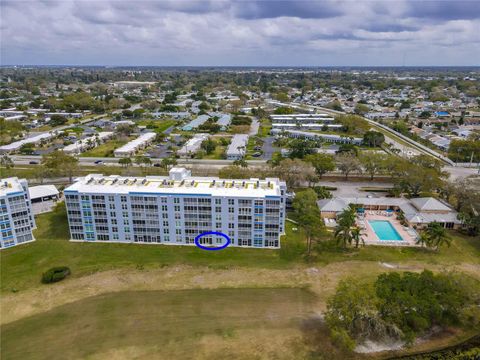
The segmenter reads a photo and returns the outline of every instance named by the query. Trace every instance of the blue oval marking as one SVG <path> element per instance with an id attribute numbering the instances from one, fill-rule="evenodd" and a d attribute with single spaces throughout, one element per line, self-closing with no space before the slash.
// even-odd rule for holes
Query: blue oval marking
<path id="1" fill-rule="evenodd" d="M 204 250 L 213 251 L 217 250 L 221 250 L 229 246 L 231 242 L 230 238 L 225 234 L 221 232 L 209 231 L 211 232 L 206 232 L 202 233 L 195 237 L 194 242 L 196 246 Z M 219 247 L 210 247 L 204 246 L 199 243 L 200 238 L 201 238 L 207 235 L 217 235 L 225 238 L 227 242 L 223 245 Z"/>

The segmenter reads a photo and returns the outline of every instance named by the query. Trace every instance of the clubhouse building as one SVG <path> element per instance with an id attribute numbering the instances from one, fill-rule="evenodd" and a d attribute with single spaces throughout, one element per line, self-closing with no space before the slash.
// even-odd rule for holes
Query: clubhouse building
<path id="1" fill-rule="evenodd" d="M 227 180 L 214 177 L 192 177 L 190 171 L 184 168 L 171 168 L 169 176 L 125 177 L 116 175 L 106 176 L 99 174 L 93 174 L 77 179 L 75 183 L 64 190 L 71 236 L 71 241 L 172 244 L 173 245 L 193 245 L 197 236 L 207 232 L 222 232 L 231 240 L 230 247 L 280 248 L 280 236 L 284 234 L 286 191 L 285 183 L 276 178 L 235 180 Z M 198 242 L 204 246 L 220 247 L 226 243 L 225 237 L 209 233 L 199 238 Z"/>
<path id="2" fill-rule="evenodd" d="M 431 197 L 407 199 L 403 198 L 396 198 L 382 197 L 376 198 L 360 197 L 354 198 L 337 197 L 330 199 L 319 200 L 318 203 L 322 218 L 335 220 L 338 214 L 349 208 L 349 204 L 354 204 L 362 212 L 393 214 L 393 213 L 402 214 L 408 225 L 417 229 L 424 229 L 429 223 L 436 222 L 440 223 L 444 227 L 450 229 L 456 229 L 461 226 L 461 222 L 457 217 L 458 213 L 447 204 L 437 199 Z"/>

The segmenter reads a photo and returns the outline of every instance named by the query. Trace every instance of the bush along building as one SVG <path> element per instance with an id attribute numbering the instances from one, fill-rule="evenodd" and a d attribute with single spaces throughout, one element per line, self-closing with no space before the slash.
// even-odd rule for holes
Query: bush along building
<path id="1" fill-rule="evenodd" d="M 0 248 L 5 248 L 34 241 L 32 231 L 35 227 L 35 222 L 31 206 L 27 181 L 24 179 L 13 178 L 2 179 L 0 185 Z"/>
<path id="2" fill-rule="evenodd" d="M 228 180 L 211 177 L 192 177 L 190 171 L 184 168 L 172 168 L 168 177 L 151 176 L 139 177 L 104 176 L 99 174 L 91 174 L 78 180 L 64 191 L 72 241 L 139 243 L 151 243 L 177 245 L 194 245 L 196 237 L 206 232 L 220 232 L 228 236 L 231 241 L 230 247 L 280 248 L 280 236 L 284 234 L 286 191 L 285 183 L 275 178 L 260 179 Z M 210 234 L 201 237 L 198 242 L 205 246 L 219 247 L 226 243 L 225 237 Z"/>

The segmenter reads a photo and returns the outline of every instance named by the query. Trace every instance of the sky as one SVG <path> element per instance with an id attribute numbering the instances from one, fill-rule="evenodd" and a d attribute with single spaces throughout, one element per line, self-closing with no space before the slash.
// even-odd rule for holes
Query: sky
<path id="1" fill-rule="evenodd" d="M 92 1 L 80 0 L 44 1 L 0 0 L 0 65 L 108 65 L 209 66 L 457 66 L 480 65 L 480 0 L 448 0 L 426 1 L 417 0 L 347 1 L 249 1 L 128 1 L 114 0 Z"/>

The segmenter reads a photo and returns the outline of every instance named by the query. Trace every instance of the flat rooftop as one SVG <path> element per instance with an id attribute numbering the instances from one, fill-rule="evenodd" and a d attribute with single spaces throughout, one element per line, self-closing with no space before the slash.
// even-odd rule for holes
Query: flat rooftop
<path id="1" fill-rule="evenodd" d="M 171 176 L 126 177 L 117 175 L 105 176 L 101 174 L 91 174 L 84 177 L 78 178 L 75 183 L 64 190 L 66 193 L 71 192 L 102 194 L 134 194 L 136 193 L 158 195 L 164 194 L 172 195 L 213 196 L 260 198 L 274 196 L 276 197 L 281 195 L 280 186 L 285 184 L 278 179 L 268 178 L 263 180 L 255 179 L 221 179 L 217 177 L 193 177 L 188 174 L 184 177 L 175 179 Z M 179 170 L 175 168 L 171 170 Z"/>
<path id="2" fill-rule="evenodd" d="M 14 193 L 18 192 L 22 192 L 24 191 L 19 179 L 16 177 L 11 177 L 9 178 L 1 179 L 0 186 L 0 196 L 5 196 Z"/>

